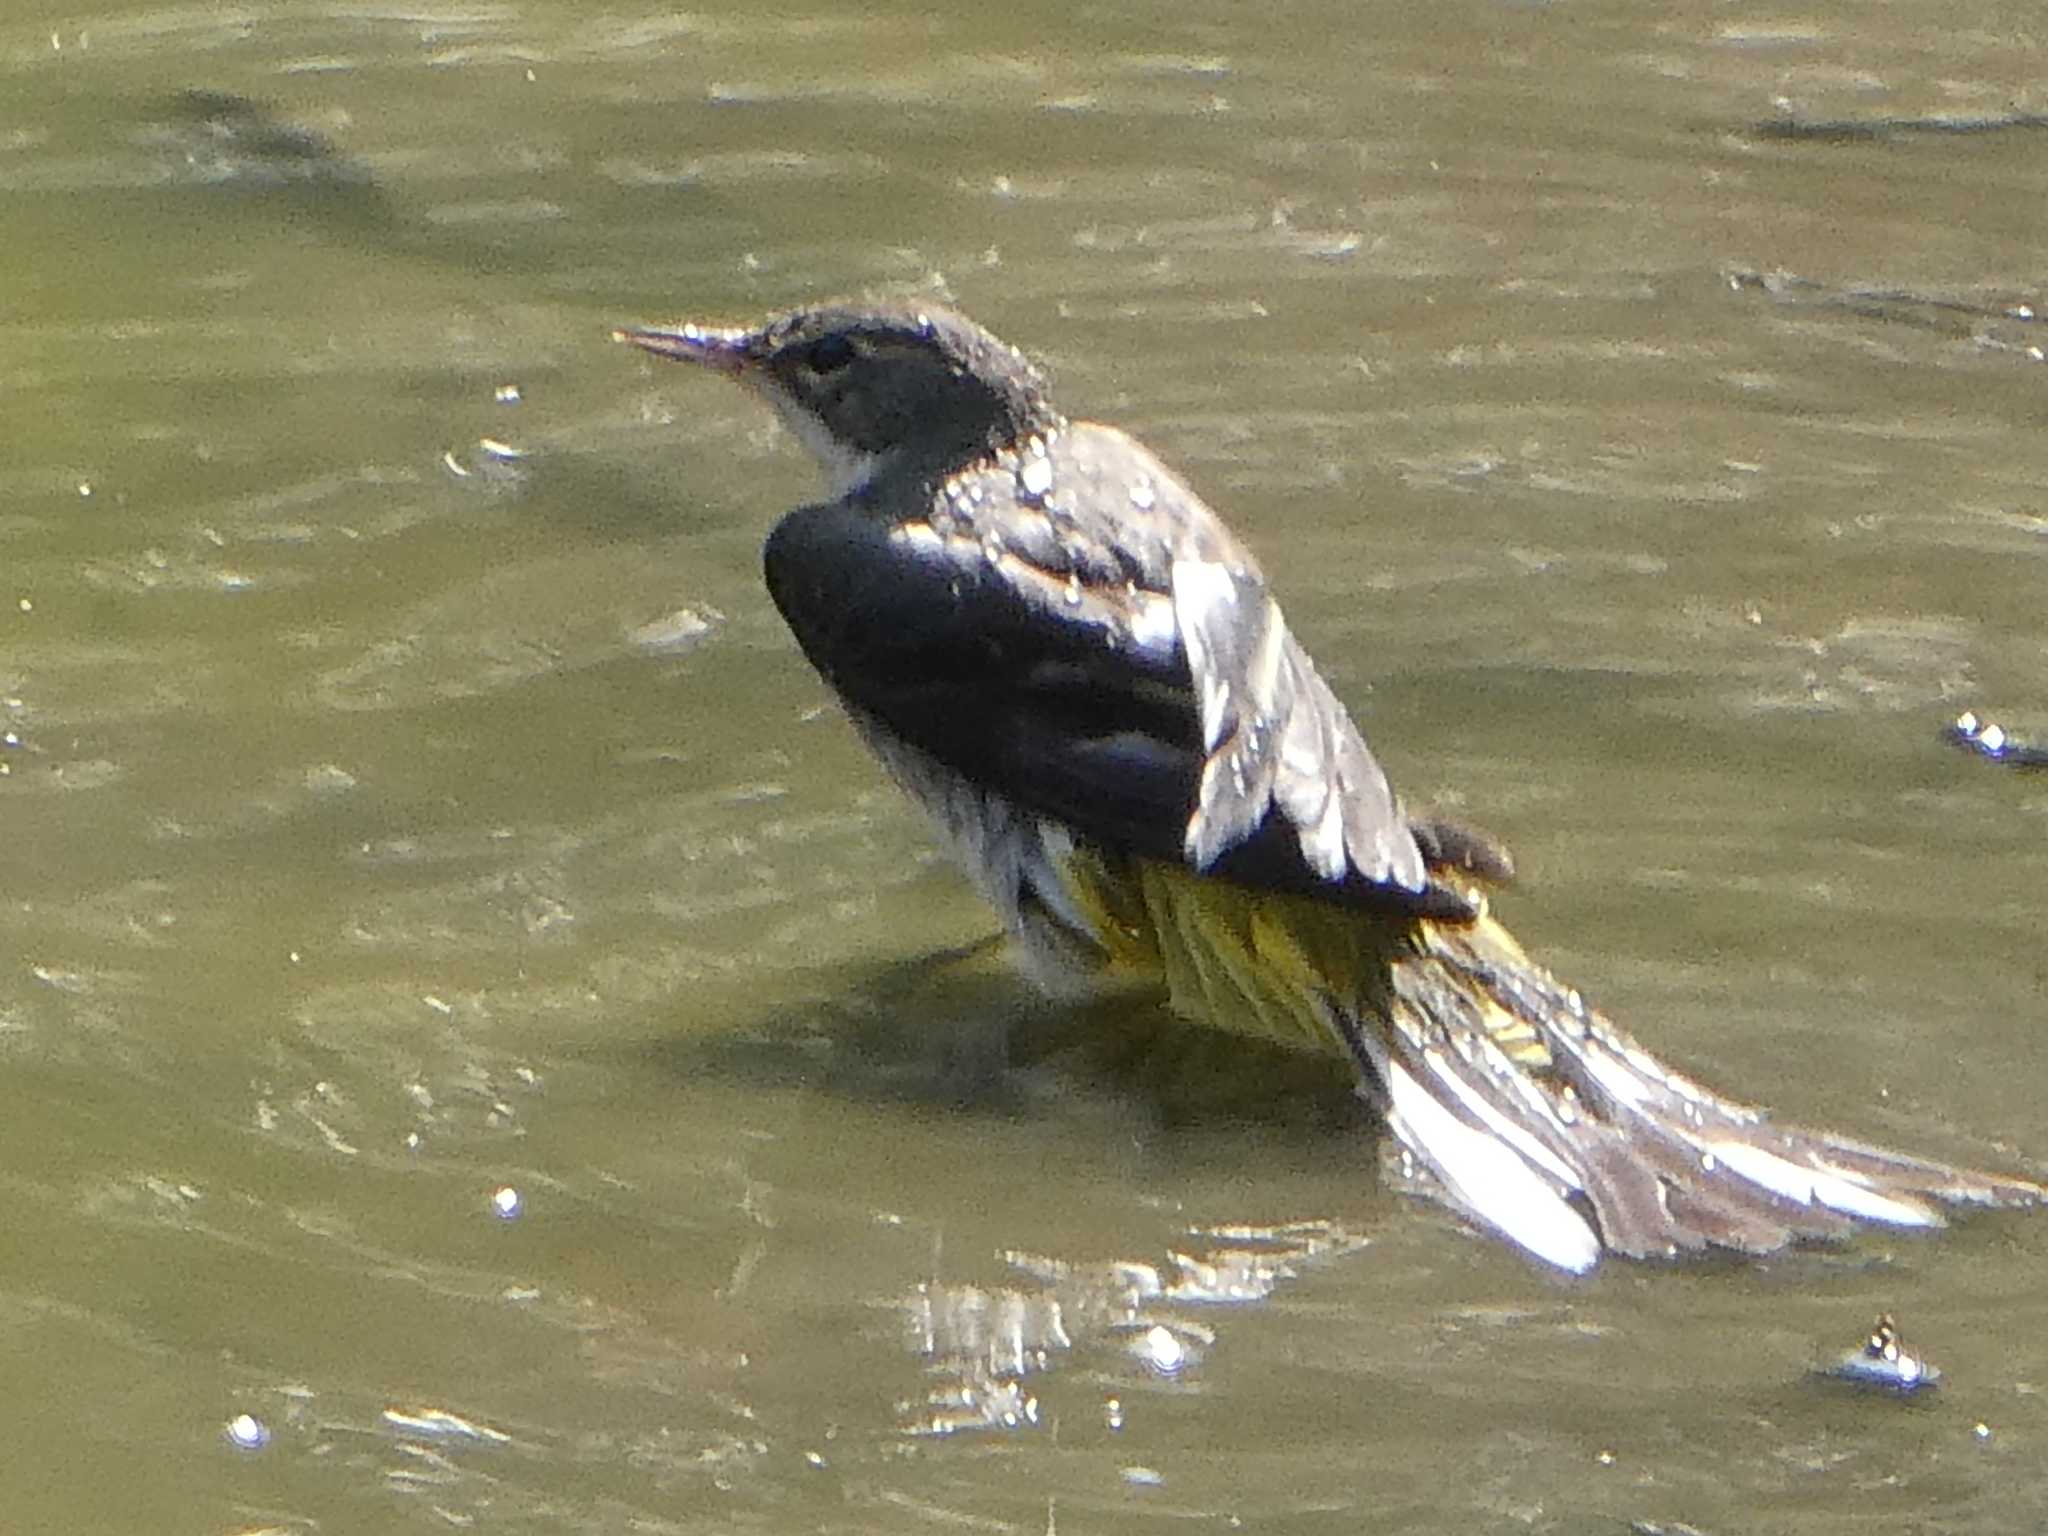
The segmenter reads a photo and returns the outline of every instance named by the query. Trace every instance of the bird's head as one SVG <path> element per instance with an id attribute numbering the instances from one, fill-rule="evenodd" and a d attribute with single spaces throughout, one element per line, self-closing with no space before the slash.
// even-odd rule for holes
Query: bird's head
<path id="1" fill-rule="evenodd" d="M 619 329 L 614 337 L 660 357 L 693 362 L 746 384 L 767 399 L 826 470 L 835 496 L 844 496 L 884 473 L 940 478 L 976 459 L 1057 427 L 1060 418 L 1045 397 L 1043 377 L 1020 353 L 962 316 L 940 307 L 907 303 L 847 304 L 802 309 L 778 316 L 756 328 L 724 329 L 696 325 Z"/>

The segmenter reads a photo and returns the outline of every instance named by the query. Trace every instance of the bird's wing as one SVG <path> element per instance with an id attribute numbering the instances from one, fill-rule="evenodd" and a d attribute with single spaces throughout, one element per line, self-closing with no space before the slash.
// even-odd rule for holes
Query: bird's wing
<path id="1" fill-rule="evenodd" d="M 1198 802 L 1186 826 L 1185 856 L 1196 868 L 1207 869 L 1256 831 L 1276 810 L 1296 832 L 1302 862 L 1322 880 L 1335 882 L 1361 877 L 1372 884 L 1420 891 L 1425 883 L 1424 861 L 1385 776 L 1344 708 L 1321 680 L 1253 569 L 1213 559 L 1174 560 L 1171 579 L 1176 626 L 1198 694 L 1205 756 Z"/>
<path id="2" fill-rule="evenodd" d="M 765 554 L 769 588 L 809 658 L 850 703 L 947 767 L 1105 847 L 1180 862 L 1250 885 L 1429 906 L 1438 896 L 1385 778 L 1357 730 L 1290 634 L 1251 559 L 1209 510 L 1135 442 L 1106 428 L 1075 426 L 1042 445 L 954 477 L 930 503 L 930 515 L 892 522 L 873 509 L 883 483 L 849 500 L 799 509 L 776 527 Z"/>

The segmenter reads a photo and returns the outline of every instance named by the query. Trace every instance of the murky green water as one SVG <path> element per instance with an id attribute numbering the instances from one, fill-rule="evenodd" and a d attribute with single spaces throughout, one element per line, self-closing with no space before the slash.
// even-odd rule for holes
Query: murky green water
<path id="1" fill-rule="evenodd" d="M 1297 1100 L 1228 1111 L 1063 1059 L 955 1104 L 944 1042 L 1015 1005 L 999 971 L 926 963 L 986 927 L 838 719 L 757 588 L 757 540 L 812 482 L 749 403 L 608 346 L 615 321 L 747 315 L 821 293 L 934 285 L 1053 365 L 1068 404 L 1144 434 L 1250 533 L 1301 631 L 1410 796 L 1456 804 L 1521 854 L 1517 931 L 1660 1051 L 1782 1111 L 1962 1160 L 2043 1166 L 2048 785 L 1966 761 L 1936 733 L 1965 704 L 2048 714 L 2048 386 L 2025 323 L 1922 308 L 1895 322 L 1727 280 L 1753 270 L 2000 305 L 2038 293 L 2048 181 L 2038 132 L 1781 140 L 1767 122 L 2040 110 L 2041 48 L 2031 8 L 1641 6 L 1245 7 L 601 13 L 555 4 L 126 8 L 0 22 L 0 1327 L 10 1435 L 0 1501 L 9 1530 L 993 1531 L 2038 1530 L 2048 1514 L 2048 1221 L 2020 1216 L 1747 1267 L 1609 1271 L 1567 1286 L 1379 1189 L 1370 1142 Z M 1802 1374 L 1889 1307 L 1949 1378 L 1925 1406 L 1817 1392 Z M 1219 1260 L 1194 1289 L 1270 1291 L 1256 1302 L 1158 1298 L 1132 1323 L 1096 1264 Z M 223 135 L 177 91 L 255 96 L 329 144 Z M 1049 1343 L 1052 1305 L 1072 1342 L 1017 1379 L 1004 1340 Z M 928 1320 L 983 1364 L 920 1358 Z M 244 1453 L 224 1433 L 242 1413 L 271 1436 Z"/>

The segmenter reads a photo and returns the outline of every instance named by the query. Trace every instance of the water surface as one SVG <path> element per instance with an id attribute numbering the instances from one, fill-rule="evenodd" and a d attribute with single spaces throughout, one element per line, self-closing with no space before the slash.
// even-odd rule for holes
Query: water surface
<path id="1" fill-rule="evenodd" d="M 1136 1531 L 2038 1530 L 2048 1510 L 2043 1222 L 2015 1216 L 1752 1265 L 1612 1269 L 1569 1286 L 1380 1188 L 1372 1145 L 1335 1105 L 1236 1066 L 1125 1074 L 1059 1055 L 960 1105 L 951 1071 L 988 1023 L 1023 1008 L 997 968 L 932 960 L 988 930 L 801 663 L 757 584 L 758 539 L 813 484 L 799 455 L 748 402 L 608 345 L 615 322 L 748 315 L 824 293 L 938 291 L 1049 362 L 1067 404 L 1145 435 L 1251 537 L 1303 635 L 1410 797 L 1454 806 L 1506 838 L 1526 871 L 1503 910 L 1531 945 L 1661 1052 L 1783 1112 L 1953 1158 L 2042 1169 L 2048 788 L 1954 754 L 1937 732 L 1963 706 L 2048 713 L 2048 456 L 2030 322 L 2048 191 L 2037 130 L 1785 135 L 1772 125 L 2038 111 L 2041 53 L 2022 7 L 1635 6 L 1243 7 L 611 11 L 552 4 L 119 8 L 0 25 L 0 1052 L 1 1340 L 14 1408 L 0 1503 L 19 1530 Z M 1889 1308 L 1948 1378 L 1925 1406 L 1816 1391 L 1804 1376 Z M 229 121 L 195 89 L 261 101 L 275 117 Z M 223 1432 L 242 1413 L 270 1432 L 250 1453 Z"/>

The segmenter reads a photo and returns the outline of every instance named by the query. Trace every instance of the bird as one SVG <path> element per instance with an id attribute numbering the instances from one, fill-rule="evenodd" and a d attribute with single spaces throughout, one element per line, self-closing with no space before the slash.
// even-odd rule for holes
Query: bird
<path id="1" fill-rule="evenodd" d="M 1347 1061 L 1389 1132 L 1391 1157 L 1410 1183 L 1543 1264 L 1582 1275 L 1610 1254 L 1663 1260 L 1714 1249 L 1757 1255 L 1875 1223 L 1908 1229 L 1943 1225 L 1942 1207 L 2040 1204 L 2048 1189 L 2021 1176 L 1971 1171 L 1780 1122 L 1671 1068 L 1526 953 L 1492 911 L 1514 863 L 1485 833 L 1404 806 L 1353 719 L 1294 634 L 1252 551 L 1187 483 L 1130 434 L 1062 412 L 1040 367 L 961 313 L 921 299 L 810 303 L 752 325 L 624 325 L 613 339 L 739 384 L 768 404 L 824 471 L 825 495 L 777 520 L 763 547 L 766 589 L 801 648 L 882 766 L 929 816 L 941 842 L 998 917 L 1025 977 L 1057 999 L 1142 984 L 1195 1024 Z"/>

